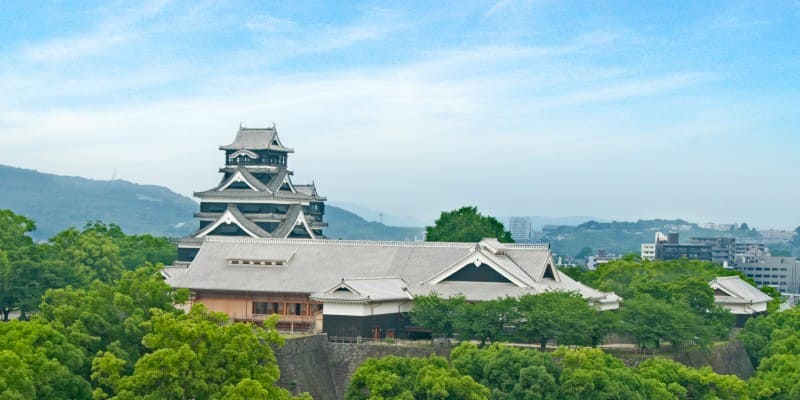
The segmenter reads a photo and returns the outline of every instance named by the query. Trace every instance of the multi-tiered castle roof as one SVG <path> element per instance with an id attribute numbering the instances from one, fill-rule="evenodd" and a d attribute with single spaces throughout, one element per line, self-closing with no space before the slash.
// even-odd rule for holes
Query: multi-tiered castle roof
<path id="1" fill-rule="evenodd" d="M 283 145 L 274 126 L 267 128 L 240 128 L 232 144 L 218 147 L 225 152 L 225 165 L 219 171 L 224 175 L 216 187 L 195 194 L 200 200 L 200 212 L 194 215 L 199 221 L 199 229 L 179 243 L 179 261 L 190 261 L 195 257 L 204 236 L 246 236 L 256 238 L 324 238 L 322 230 L 326 225 L 323 221 L 325 198 L 319 195 L 314 184 L 300 185 L 294 184 L 291 179 L 292 171 L 287 168 L 288 154 L 295 151 Z"/>

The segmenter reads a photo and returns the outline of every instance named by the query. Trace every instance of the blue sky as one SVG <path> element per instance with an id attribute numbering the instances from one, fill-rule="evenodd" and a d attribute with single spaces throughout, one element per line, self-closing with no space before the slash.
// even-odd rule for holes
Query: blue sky
<path id="1" fill-rule="evenodd" d="M 0 20 L 0 163 L 55 173 L 109 179 L 115 169 L 121 179 L 167 186 L 185 195 L 215 185 L 223 158 L 216 146 L 230 142 L 240 122 L 249 127 L 276 124 L 284 142 L 297 150 L 290 160 L 297 182 L 315 180 L 321 192 L 333 200 L 357 203 L 389 213 L 431 220 L 441 211 L 470 203 L 493 215 L 588 215 L 608 219 L 683 217 L 692 221 L 745 222 L 758 227 L 792 228 L 800 224 L 798 172 L 800 168 L 800 2 L 565 2 L 508 0 L 496 2 L 273 2 L 13 2 L 3 5 Z"/>

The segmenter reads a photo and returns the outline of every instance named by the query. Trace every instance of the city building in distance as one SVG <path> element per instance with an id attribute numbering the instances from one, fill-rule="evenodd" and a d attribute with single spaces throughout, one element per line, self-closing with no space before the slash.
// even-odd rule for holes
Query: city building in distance
<path id="1" fill-rule="evenodd" d="M 532 236 L 532 223 L 531 218 L 527 217 L 511 217 L 509 220 L 509 231 L 513 240 L 517 243 L 530 243 Z"/>
<path id="2" fill-rule="evenodd" d="M 680 259 L 684 258 L 694 260 L 712 261 L 712 247 L 707 244 L 681 244 L 679 241 L 679 233 L 675 232 L 671 232 L 666 237 L 666 241 L 663 234 L 656 233 L 656 241 L 654 244 L 654 259 L 667 261 Z"/>
<path id="3" fill-rule="evenodd" d="M 800 293 L 800 265 L 795 258 L 791 257 L 760 256 L 756 257 L 748 258 L 746 262 L 738 263 L 735 268 L 749 278 L 753 279 L 759 286 L 772 286 L 782 293 L 789 294 L 796 294 Z"/>

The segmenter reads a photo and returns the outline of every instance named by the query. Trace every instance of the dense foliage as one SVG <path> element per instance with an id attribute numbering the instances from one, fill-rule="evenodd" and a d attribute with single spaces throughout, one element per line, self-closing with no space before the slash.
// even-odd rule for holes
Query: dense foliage
<path id="1" fill-rule="evenodd" d="M 738 337 L 744 344 L 752 360 L 757 367 L 755 375 L 749 380 L 751 392 L 751 396 L 755 399 L 795 399 L 800 398 L 800 310 L 793 309 L 768 315 L 749 320 Z"/>
<path id="2" fill-rule="evenodd" d="M 707 283 L 716 276 L 727 275 L 733 273 L 708 262 L 681 260 L 665 262 L 642 262 L 631 257 L 602 265 L 596 271 L 570 270 L 566 271 L 576 279 L 604 291 L 614 291 L 624 298 L 621 311 L 601 312 L 592 307 L 587 300 L 574 293 L 554 292 L 472 303 L 460 296 L 444 299 L 435 294 L 415 297 L 411 318 L 415 325 L 431 329 L 435 336 L 450 338 L 457 334 L 460 339 L 538 343 L 543 349 L 549 340 L 561 344 L 598 345 L 607 334 L 616 333 L 630 336 L 641 348 L 656 348 L 666 341 L 678 348 L 694 345 L 708 346 L 715 338 L 726 338 L 734 322 L 733 315 L 715 304 L 713 291 Z"/>
<path id="3" fill-rule="evenodd" d="M 598 349 L 561 347 L 550 353 L 510 347 L 498 344 L 482 348 L 463 342 L 451 352 L 451 366 L 442 358 L 434 357 L 423 359 L 390 357 L 379 359 L 370 359 L 357 369 L 347 393 L 346 399 L 407 399 L 420 398 L 429 399 L 566 400 L 619 399 L 641 400 L 696 399 L 748 399 L 748 385 L 738 377 L 716 374 L 709 368 L 693 369 L 667 359 L 656 358 L 645 361 L 635 368 L 628 368 L 618 359 Z"/>
<path id="4" fill-rule="evenodd" d="M 439 218 L 435 222 L 433 226 L 426 227 L 426 240 L 433 242 L 477 242 L 484 238 L 497 238 L 500 242 L 509 243 L 513 242 L 510 232 L 506 231 L 502 223 L 493 217 L 489 216 L 485 216 L 478 212 L 476 207 L 465 206 L 459 209 L 447 212 L 442 212 Z"/>
<path id="5" fill-rule="evenodd" d="M 277 320 L 268 320 L 263 328 L 228 321 L 227 316 L 196 306 L 187 314 L 174 306 L 188 300 L 188 291 L 169 288 L 160 275 L 161 263 L 174 261 L 176 249 L 167 239 L 143 235 L 125 235 L 118 226 L 91 223 L 82 230 L 68 229 L 57 234 L 47 243 L 35 244 L 26 234 L 36 227 L 32 221 L 5 210 L 0 212 L 0 297 L 5 317 L 14 309 L 19 309 L 23 320 L 0 323 L 0 399 L 240 399 L 264 398 L 289 399 L 290 393 L 274 385 L 280 374 L 270 345 L 283 343 L 273 327 Z"/>
<path id="6" fill-rule="evenodd" d="M 120 278 L 124 271 L 130 271 L 147 263 L 171 264 L 175 259 L 177 254 L 176 246 L 167 239 L 144 235 L 125 235 L 118 226 L 96 222 L 88 224 L 81 230 L 70 228 L 58 233 L 45 243 L 36 243 L 27 235 L 37 227 L 32 220 L 15 214 L 8 210 L 0 210 L 0 306 L 3 312 L 3 319 L 7 321 L 10 310 L 17 309 L 24 315 L 36 308 L 47 289 L 67 287 L 86 287 L 95 280 L 108 283 Z"/>
<path id="7" fill-rule="evenodd" d="M 707 283 L 716 277 L 727 276 L 738 276 L 755 286 L 754 281 L 735 270 L 727 269 L 711 262 L 685 259 L 666 261 L 642 261 L 638 257 L 630 255 L 622 259 L 603 264 L 592 272 L 579 267 L 561 268 L 562 272 L 566 273 L 576 280 L 603 291 L 613 291 L 627 301 L 646 294 L 657 300 L 673 303 L 684 303 L 699 315 L 703 316 L 713 329 L 719 329 L 715 321 L 720 317 L 719 310 L 713 307 L 713 292 Z M 779 293 L 771 287 L 761 287 L 763 292 L 775 298 L 769 310 L 774 311 L 779 303 Z"/>
<path id="8" fill-rule="evenodd" d="M 384 399 L 429 399 L 476 400 L 486 399 L 489 393 L 487 388 L 477 383 L 470 377 L 459 373 L 451 367 L 444 358 L 433 356 L 429 358 L 417 358 L 389 356 L 378 359 L 368 359 L 355 371 L 345 396 L 349 400 Z"/>

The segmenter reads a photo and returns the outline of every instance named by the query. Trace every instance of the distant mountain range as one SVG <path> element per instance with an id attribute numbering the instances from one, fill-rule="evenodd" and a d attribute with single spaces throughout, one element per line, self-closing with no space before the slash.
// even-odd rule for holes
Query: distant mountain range
<path id="1" fill-rule="evenodd" d="M 326 205 L 337 207 L 341 209 L 347 210 L 361 217 L 367 221 L 374 222 L 380 222 L 387 225 L 402 227 L 419 227 L 432 225 L 434 221 L 426 221 L 412 217 L 406 216 L 399 216 L 372 209 L 362 205 L 350 202 L 334 201 L 328 201 Z"/>
<path id="2" fill-rule="evenodd" d="M 199 225 L 192 215 L 200 209 L 197 202 L 163 187 L 137 184 L 120 180 L 105 181 L 55 175 L 24 169 L 0 165 L 0 209 L 8 208 L 35 221 L 38 229 L 31 235 L 38 240 L 45 240 L 62 230 L 72 226 L 80 228 L 92 220 L 117 224 L 130 234 L 148 233 L 159 236 L 180 237 L 193 232 Z M 566 217 L 562 218 L 532 217 L 535 230 L 547 224 L 553 251 L 562 256 L 574 256 L 588 247 L 594 252 L 603 249 L 611 253 L 638 252 L 641 244 L 652 242 L 656 231 L 680 231 L 682 241 L 688 241 L 693 236 L 728 236 L 743 239 L 761 239 L 760 234 L 754 230 L 741 228 L 723 232 L 704 229 L 696 224 L 680 220 L 645 220 L 633 222 L 608 222 L 586 221 L 587 217 Z M 327 203 L 325 218 L 329 225 L 323 233 L 332 239 L 393 240 L 418 240 L 422 238 L 423 228 L 390 226 L 363 218 L 375 212 L 367 208 L 349 203 Z M 785 244 L 773 243 L 770 248 L 795 253 L 799 251 Z M 384 222 L 409 223 L 413 218 L 394 217 L 390 219 L 384 214 Z M 353 209 L 348 210 L 336 205 Z"/>
<path id="3" fill-rule="evenodd" d="M 9 209 L 36 221 L 37 230 L 31 234 L 36 240 L 45 240 L 62 230 L 72 226 L 80 228 L 90 221 L 118 224 L 126 233 L 133 234 L 147 233 L 159 236 L 180 237 L 193 232 L 199 224 L 192 215 L 199 210 L 199 204 L 193 200 L 161 186 L 137 184 L 121 180 L 104 181 L 42 173 L 37 171 L 0 165 L 0 209 Z M 325 217 L 330 227 L 323 232 L 330 238 L 338 239 L 391 240 L 411 240 L 422 237 L 422 228 L 388 226 L 377 222 L 369 222 L 356 214 L 327 204 Z"/>
<path id="4" fill-rule="evenodd" d="M 557 217 L 535 216 L 513 216 L 511 217 L 505 217 L 500 220 L 504 223 L 506 227 L 509 227 L 510 219 L 516 217 L 528 218 L 531 220 L 532 230 L 540 230 L 546 226 L 575 226 L 590 221 L 598 221 L 603 222 L 603 220 L 588 216 L 577 216 Z"/>
<path id="5" fill-rule="evenodd" d="M 584 248 L 591 248 L 591 254 L 595 254 L 599 250 L 604 250 L 610 253 L 620 254 L 631 253 L 639 253 L 641 244 L 654 242 L 656 232 L 679 232 L 681 243 L 690 243 L 692 237 L 732 237 L 738 240 L 763 240 L 761 234 L 754 229 L 744 226 L 725 231 L 712 230 L 704 228 L 697 224 L 678 219 L 670 220 L 655 219 L 630 222 L 615 221 L 609 222 L 588 221 L 576 226 L 558 226 L 548 230 L 552 250 L 559 255 L 572 256 L 581 253 Z M 774 242 L 769 244 L 771 249 L 792 252 L 788 244 Z"/>

